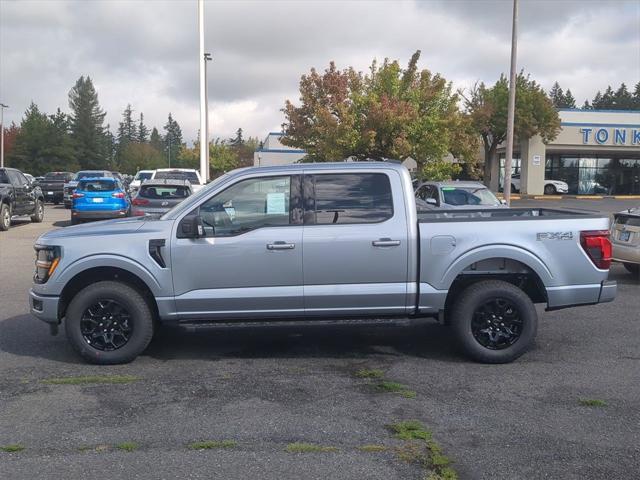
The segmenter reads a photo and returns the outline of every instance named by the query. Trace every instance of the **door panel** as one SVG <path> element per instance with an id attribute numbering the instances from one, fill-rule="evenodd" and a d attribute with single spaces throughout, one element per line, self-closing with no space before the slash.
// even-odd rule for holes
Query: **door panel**
<path id="1" fill-rule="evenodd" d="M 400 314 L 406 312 L 408 265 L 408 233 L 400 179 L 393 171 L 389 175 L 377 173 L 372 175 L 384 175 L 384 179 L 369 177 L 365 173 L 305 176 L 305 214 L 303 263 L 304 277 L 305 312 L 309 315 L 321 315 L 330 312 L 336 315 Z"/>
<path id="2" fill-rule="evenodd" d="M 194 239 L 174 237 L 172 241 L 172 263 L 176 306 L 180 319 L 235 318 L 301 316 L 304 312 L 303 296 L 301 187 L 299 176 L 260 176 L 238 181 L 205 201 L 196 210 L 203 220 L 206 237 Z"/>

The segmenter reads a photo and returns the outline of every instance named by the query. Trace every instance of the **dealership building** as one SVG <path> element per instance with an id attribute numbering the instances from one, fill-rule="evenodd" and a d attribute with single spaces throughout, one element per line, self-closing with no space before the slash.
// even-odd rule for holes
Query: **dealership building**
<path id="1" fill-rule="evenodd" d="M 521 193 L 537 195 L 544 193 L 544 180 L 561 180 L 569 183 L 569 194 L 582 195 L 598 194 L 611 195 L 640 195 L 640 111 L 612 110 L 594 110 L 560 109 L 559 113 L 561 121 L 561 130 L 554 140 L 545 145 L 539 135 L 523 140 L 514 150 L 514 174 L 521 174 Z M 504 173 L 504 148 L 500 152 L 501 164 L 500 180 L 502 185 Z"/>
<path id="2" fill-rule="evenodd" d="M 545 180 L 561 180 L 567 182 L 570 194 L 579 195 L 640 195 L 640 111 L 560 109 L 559 114 L 561 121 L 561 130 L 556 138 L 546 145 L 538 135 L 515 144 L 514 152 L 513 173 L 521 176 L 521 194 L 543 195 Z M 306 155 L 306 151 L 285 146 L 281 142 L 282 133 L 272 131 L 254 154 L 254 166 L 281 165 L 297 162 Z M 502 186 L 504 173 L 504 148 L 498 150 L 500 157 L 500 183 Z M 410 171 L 416 168 L 415 162 L 410 158 L 403 163 Z"/>

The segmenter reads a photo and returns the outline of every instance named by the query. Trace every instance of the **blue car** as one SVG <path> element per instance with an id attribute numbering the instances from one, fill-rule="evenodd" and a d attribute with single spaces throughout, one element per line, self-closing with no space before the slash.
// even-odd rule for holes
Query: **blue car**
<path id="1" fill-rule="evenodd" d="M 86 220 L 100 220 L 105 219 L 120 218 L 128 216 L 130 211 L 130 200 L 128 195 L 122 184 L 117 178 L 100 177 L 98 178 L 88 178 L 80 180 L 72 196 L 71 219 L 71 223 L 74 225 Z"/>

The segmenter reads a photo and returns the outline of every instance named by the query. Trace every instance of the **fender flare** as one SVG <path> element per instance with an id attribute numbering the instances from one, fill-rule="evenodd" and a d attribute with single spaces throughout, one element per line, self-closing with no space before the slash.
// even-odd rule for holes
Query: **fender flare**
<path id="1" fill-rule="evenodd" d="M 81 258 L 66 267 L 63 271 L 59 272 L 55 283 L 59 288 L 59 293 L 61 293 L 69 282 L 79 274 L 91 269 L 102 267 L 118 268 L 138 277 L 141 281 L 145 283 L 154 296 L 162 296 L 162 287 L 158 281 L 149 270 L 139 263 L 132 260 L 126 257 L 112 254 L 98 254 Z"/>
<path id="2" fill-rule="evenodd" d="M 448 290 L 459 275 L 472 264 L 483 260 L 487 260 L 497 258 L 507 258 L 521 263 L 532 270 L 539 277 L 545 288 L 552 286 L 554 282 L 554 278 L 548 267 L 538 257 L 528 250 L 512 245 L 504 244 L 479 247 L 466 252 L 460 256 L 451 264 L 442 277 L 440 288 Z"/>

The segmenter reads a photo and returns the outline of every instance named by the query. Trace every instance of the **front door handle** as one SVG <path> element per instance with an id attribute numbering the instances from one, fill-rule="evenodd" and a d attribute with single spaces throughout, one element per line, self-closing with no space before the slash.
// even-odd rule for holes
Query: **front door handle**
<path id="1" fill-rule="evenodd" d="M 389 238 L 382 238 L 376 241 L 372 241 L 372 245 L 375 247 L 389 247 L 398 246 L 402 243 L 401 242 L 400 240 L 393 240 Z"/>
<path id="2" fill-rule="evenodd" d="M 283 241 L 276 241 L 276 242 L 269 244 L 266 246 L 268 250 L 287 250 L 296 248 L 294 243 L 287 243 Z"/>

